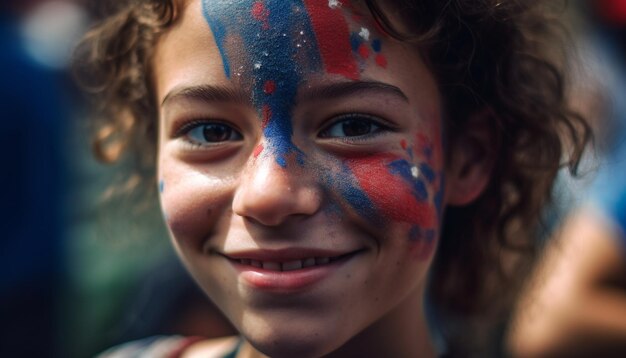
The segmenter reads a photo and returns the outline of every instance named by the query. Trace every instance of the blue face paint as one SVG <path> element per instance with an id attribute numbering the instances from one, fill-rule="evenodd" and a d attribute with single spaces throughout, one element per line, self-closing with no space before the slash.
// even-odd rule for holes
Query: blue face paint
<path id="1" fill-rule="evenodd" d="M 382 222 L 380 213 L 367 194 L 358 186 L 356 181 L 350 168 L 344 164 L 340 173 L 340 176 L 334 180 L 334 184 L 332 189 L 336 190 L 343 200 L 347 203 L 363 218 L 374 224 L 379 224 Z"/>
<path id="2" fill-rule="evenodd" d="M 251 88 L 252 101 L 263 117 L 264 134 L 268 142 L 266 148 L 275 155 L 278 164 L 285 168 L 289 154 L 296 154 L 297 161 L 301 163 L 303 155 L 291 141 L 293 131 L 291 119 L 291 112 L 295 102 L 298 88 L 306 74 L 320 71 L 323 67 L 310 19 L 302 1 L 225 1 L 203 0 L 203 13 L 212 30 L 224 64 L 224 69 L 228 78 L 233 78 L 233 67 L 243 71 L 244 86 Z M 241 48 L 233 49 L 233 43 L 240 41 Z"/>
<path id="3" fill-rule="evenodd" d="M 363 42 L 363 40 L 359 34 L 357 33 L 352 33 L 350 37 L 350 42 L 353 52 L 357 52 L 359 49 L 359 48 Z"/>
<path id="4" fill-rule="evenodd" d="M 419 166 L 421 174 L 431 183 L 433 183 L 436 177 L 436 174 L 432 168 L 427 164 L 424 163 Z"/>
<path id="5" fill-rule="evenodd" d="M 202 0 L 203 14 L 213 33 L 223 64 L 226 77 L 250 92 L 250 99 L 262 119 L 265 142 L 264 148 L 273 155 L 280 166 L 286 167 L 291 160 L 304 165 L 304 155 L 292 142 L 293 128 L 291 118 L 299 88 L 310 74 L 323 72 L 340 75 L 351 80 L 359 78 L 359 68 L 354 53 L 360 53 L 362 60 L 367 58 L 361 47 L 368 45 L 377 53 L 382 49 L 380 39 L 367 44 L 358 33 L 351 33 L 341 10 L 330 9 L 326 3 L 315 0 L 244 0 L 240 1 L 224 0 Z M 425 180 L 434 181 L 434 172 L 428 167 L 420 168 L 424 178 L 416 178 L 414 172 L 418 169 L 405 160 L 394 160 L 384 163 L 373 157 L 370 162 L 362 166 L 357 161 L 337 163 L 339 170 L 326 172 L 322 177 L 328 189 L 337 195 L 362 217 L 373 223 L 382 223 L 388 219 L 409 222 L 420 227 L 435 228 L 434 209 L 428 204 L 429 196 Z M 381 188 L 371 180 L 368 168 L 373 168 L 382 182 L 393 183 L 392 187 Z M 405 205 L 395 206 L 395 200 L 405 201 L 404 193 L 414 196 Z M 419 236 L 428 236 L 422 229 Z"/>
<path id="6" fill-rule="evenodd" d="M 428 194 L 426 186 L 422 180 L 414 177 L 413 174 L 413 165 L 405 160 L 397 160 L 388 164 L 389 169 L 391 173 L 399 176 L 403 178 L 407 183 L 411 185 L 413 190 L 413 194 L 417 200 L 424 201 L 428 199 Z"/>
<path id="7" fill-rule="evenodd" d="M 381 41 L 378 39 L 374 39 L 372 43 L 372 49 L 377 53 L 381 52 L 382 46 Z"/>

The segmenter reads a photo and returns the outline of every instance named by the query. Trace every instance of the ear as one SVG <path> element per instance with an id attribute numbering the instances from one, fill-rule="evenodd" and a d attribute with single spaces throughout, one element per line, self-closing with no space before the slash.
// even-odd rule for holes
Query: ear
<path id="1" fill-rule="evenodd" d="M 494 114 L 490 109 L 484 109 L 471 116 L 462 128 L 455 133 L 451 133 L 449 157 L 446 173 L 446 204 L 454 206 L 461 206 L 469 204 L 480 196 L 489 183 L 499 145 L 496 134 Z"/>

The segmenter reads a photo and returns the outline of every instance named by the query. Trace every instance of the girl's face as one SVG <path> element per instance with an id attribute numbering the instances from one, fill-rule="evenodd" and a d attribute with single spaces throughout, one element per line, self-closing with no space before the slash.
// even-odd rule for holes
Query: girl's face
<path id="1" fill-rule="evenodd" d="M 177 250 L 195 279 L 249 341 L 266 353 L 274 355 L 306 353 L 315 357 L 335 350 L 360 333 L 385 327 L 396 318 L 411 322 L 422 319 L 422 300 L 426 274 L 438 240 L 444 196 L 440 100 L 434 80 L 415 49 L 392 40 L 379 31 L 368 11 L 348 1 L 296 0 L 236 1 L 208 0 L 190 1 L 181 9 L 178 22 L 160 40 L 153 62 L 160 114 L 159 172 L 162 208 Z"/>

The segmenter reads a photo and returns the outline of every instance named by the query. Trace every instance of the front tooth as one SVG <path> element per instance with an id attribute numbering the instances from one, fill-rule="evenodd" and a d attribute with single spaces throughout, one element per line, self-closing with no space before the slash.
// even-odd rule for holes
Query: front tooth
<path id="1" fill-rule="evenodd" d="M 258 268 L 262 268 L 263 266 L 261 261 L 253 260 L 252 259 L 250 265 Z"/>
<path id="2" fill-rule="evenodd" d="M 315 258 L 308 258 L 304 260 L 302 266 L 306 268 L 307 267 L 311 267 L 316 265 L 316 261 Z"/>
<path id="3" fill-rule="evenodd" d="M 301 260 L 297 260 L 293 261 L 287 262 L 282 263 L 282 270 L 285 271 L 290 271 L 297 270 L 301 269 L 303 265 Z"/>
<path id="4" fill-rule="evenodd" d="M 272 271 L 281 271 L 281 264 L 277 262 L 263 262 L 262 264 L 264 269 Z"/>
<path id="5" fill-rule="evenodd" d="M 330 261 L 331 260 L 327 257 L 320 257 L 315 259 L 317 265 L 321 265 L 328 264 Z"/>

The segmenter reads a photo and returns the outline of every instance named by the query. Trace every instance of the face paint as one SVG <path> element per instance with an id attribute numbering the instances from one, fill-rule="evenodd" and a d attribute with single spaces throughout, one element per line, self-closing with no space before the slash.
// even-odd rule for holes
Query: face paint
<path id="1" fill-rule="evenodd" d="M 383 216 L 391 220 L 412 223 L 422 227 L 436 227 L 436 216 L 432 207 L 427 201 L 428 195 L 424 181 L 413 177 L 411 169 L 414 166 L 407 161 L 390 156 L 379 156 L 350 160 L 348 165 L 357 179 L 359 185 L 380 211 Z"/>
<path id="2" fill-rule="evenodd" d="M 325 2 L 311 0 L 297 1 L 217 1 L 203 0 L 203 13 L 213 33 L 222 58 L 226 77 L 233 78 L 232 68 L 239 69 L 237 75 L 250 80 L 246 85 L 251 88 L 251 96 L 255 107 L 260 109 L 267 146 L 280 166 L 286 167 L 288 155 L 295 154 L 301 163 L 303 155 L 292 142 L 291 112 L 295 101 L 298 88 L 307 74 L 314 73 L 324 70 L 330 74 L 337 74 L 350 79 L 358 79 L 359 71 L 349 45 L 349 27 L 339 7 L 332 7 Z"/>
<path id="3" fill-rule="evenodd" d="M 281 167 L 286 168 L 290 157 L 295 155 L 296 163 L 304 164 L 304 153 L 292 143 L 293 128 L 291 117 L 298 89 L 310 74 L 321 73 L 340 76 L 349 80 L 358 80 L 361 72 L 370 62 L 382 68 L 388 67 L 387 59 L 382 53 L 382 41 L 362 23 L 362 16 L 346 1 L 341 2 L 310 0 L 281 1 L 277 0 L 250 1 L 203 0 L 203 14 L 211 29 L 221 55 L 226 76 L 250 89 L 253 104 L 260 114 L 266 143 L 255 148 L 252 157 L 257 158 L 264 152 L 271 153 Z M 414 152 L 404 140 L 402 147 L 406 150 L 408 159 L 389 154 L 347 160 L 340 164 L 340 174 L 326 175 L 326 187 L 338 195 L 363 217 L 373 222 L 396 221 L 407 223 L 412 227 L 409 237 L 413 240 L 431 236 L 430 232 L 436 232 L 439 222 L 438 208 L 434 203 L 442 186 L 436 183 L 437 171 L 427 163 L 413 164 Z M 352 30 L 346 18 L 350 12 L 357 23 Z"/>
<path id="4" fill-rule="evenodd" d="M 439 219 L 435 202 L 441 178 L 433 120 L 438 120 L 441 101 L 435 79 L 412 48 L 387 39 L 377 31 L 370 12 L 358 16 L 347 1 L 233 0 L 197 0 L 182 8 L 177 22 L 155 47 L 154 66 L 156 89 L 161 104 L 166 96 L 190 88 L 224 89 L 237 95 L 236 100 L 190 96 L 188 91 L 173 97 L 160 110 L 158 164 L 159 178 L 164 180 L 161 202 L 176 250 L 197 282 L 247 341 L 267 356 L 327 355 L 348 348 L 359 352 L 362 332 L 377 331 L 399 316 L 420 318 L 433 248 L 437 241 Z M 195 135 L 214 121 L 239 132 L 228 140 L 216 142 Z M 345 24 L 344 30 L 324 32 L 317 27 L 335 20 Z M 315 267 L 306 265 L 312 256 L 341 258 Z M 374 59 L 381 49 L 389 59 L 389 70 L 381 69 Z M 350 39 L 355 33 L 360 45 L 354 51 Z M 418 144 L 417 133 L 424 133 L 424 149 Z M 397 326 L 398 332 L 416 328 L 412 321 L 410 327 Z M 364 83 L 349 83 L 359 76 Z M 372 124 L 365 132 L 362 123 Z"/>

